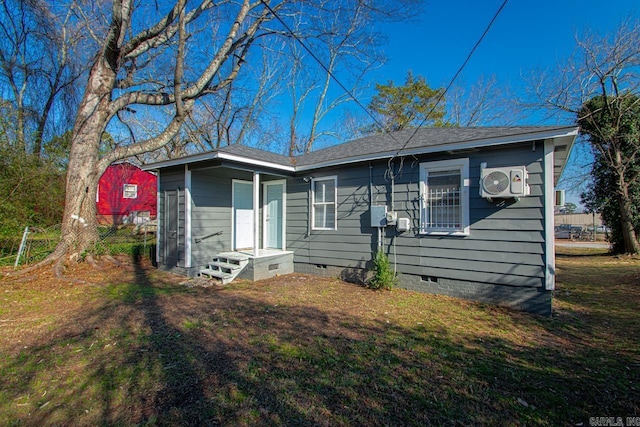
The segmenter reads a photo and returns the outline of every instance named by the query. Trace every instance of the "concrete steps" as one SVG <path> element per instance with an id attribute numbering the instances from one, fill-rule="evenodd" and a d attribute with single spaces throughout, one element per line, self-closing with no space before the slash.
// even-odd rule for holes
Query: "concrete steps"
<path id="1" fill-rule="evenodd" d="M 228 253 L 219 253 L 213 258 L 212 262 L 207 265 L 207 267 L 199 271 L 199 276 L 204 276 L 219 279 L 223 284 L 227 284 L 233 281 L 247 265 L 249 261 L 249 257 L 235 252 L 230 252 Z"/>

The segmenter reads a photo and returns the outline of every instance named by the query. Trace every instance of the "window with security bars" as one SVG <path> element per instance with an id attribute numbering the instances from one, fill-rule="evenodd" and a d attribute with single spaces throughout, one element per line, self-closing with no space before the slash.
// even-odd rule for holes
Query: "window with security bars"
<path id="1" fill-rule="evenodd" d="M 426 208 L 428 211 L 426 217 L 426 227 L 432 229 L 460 229 L 462 223 L 460 174 L 459 170 L 451 170 L 447 171 L 433 172 L 428 175 L 426 186 L 427 190 L 426 196 Z"/>
<path id="2" fill-rule="evenodd" d="M 421 164 L 421 187 L 422 191 L 421 228 L 422 233 L 462 235 L 468 234 L 468 159 L 457 159 L 457 160 L 433 162 Z"/>

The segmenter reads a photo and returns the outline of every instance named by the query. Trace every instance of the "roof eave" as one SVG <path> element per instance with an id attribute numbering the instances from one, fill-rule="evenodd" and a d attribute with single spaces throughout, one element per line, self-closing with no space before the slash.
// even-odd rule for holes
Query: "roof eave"
<path id="1" fill-rule="evenodd" d="M 397 149 L 351 157 L 336 159 L 296 166 L 254 159 L 244 156 L 217 151 L 209 152 L 181 158 L 168 160 L 142 166 L 142 169 L 147 171 L 197 162 L 217 159 L 224 160 L 293 173 L 306 171 L 321 168 L 361 162 L 378 160 L 398 156 L 417 155 L 453 151 L 460 151 L 472 149 L 528 142 L 537 140 L 554 139 L 556 145 L 560 145 L 559 140 L 564 144 L 568 143 L 570 149 L 578 133 L 578 126 L 568 126 L 500 137 L 477 139 L 445 144 L 419 147 L 401 150 Z"/>
<path id="2" fill-rule="evenodd" d="M 554 140 L 554 147 L 557 148 L 563 146 L 567 146 L 566 150 L 564 150 L 563 155 L 558 155 L 558 152 L 554 153 L 554 163 L 557 164 L 559 160 L 561 163 L 558 172 L 554 174 L 554 180 L 556 184 L 564 172 L 573 147 L 578 134 L 579 128 L 576 127 L 576 131 L 575 133 L 556 138 Z"/>
<path id="3" fill-rule="evenodd" d="M 174 166 L 178 166 L 190 163 L 209 160 L 213 160 L 218 158 L 218 151 L 213 151 L 190 156 L 167 160 L 154 163 L 147 164 L 142 166 L 142 169 L 147 171 L 170 167 Z"/>
<path id="4" fill-rule="evenodd" d="M 394 157 L 399 155 L 406 156 L 452 151 L 460 151 L 472 149 L 510 144 L 514 144 L 539 140 L 565 138 L 575 139 L 579 128 L 574 126 L 555 129 L 525 133 L 525 134 L 475 140 L 464 141 L 457 143 L 428 146 L 402 150 L 401 155 L 398 150 L 393 150 L 365 155 L 361 156 L 357 156 L 298 166 L 295 171 L 299 172 L 316 169 L 324 167 L 335 166 L 365 161 L 371 161 Z"/>
<path id="5" fill-rule="evenodd" d="M 218 159 L 247 164 L 255 166 L 290 172 L 295 172 L 294 166 L 284 165 L 277 163 L 254 159 L 242 156 L 226 153 L 219 151 L 214 151 L 196 155 L 163 161 L 142 166 L 142 170 L 156 170 L 169 167 L 176 166 L 198 162 Z"/>

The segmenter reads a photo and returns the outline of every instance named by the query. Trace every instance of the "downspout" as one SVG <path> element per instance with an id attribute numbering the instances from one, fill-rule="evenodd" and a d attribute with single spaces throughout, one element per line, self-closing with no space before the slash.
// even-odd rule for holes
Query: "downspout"
<path id="1" fill-rule="evenodd" d="M 180 218 L 180 187 L 178 187 L 176 191 L 176 211 L 174 212 L 176 216 L 176 245 L 177 255 L 176 266 L 180 266 L 180 223 L 179 216 Z M 184 263 L 182 266 L 184 267 Z"/>
<path id="2" fill-rule="evenodd" d="M 395 171 L 392 170 L 391 177 L 391 212 L 395 212 Z M 397 275 L 397 263 L 396 240 L 395 235 L 393 238 L 393 243 L 394 265 L 394 275 Z"/>
<path id="3" fill-rule="evenodd" d="M 308 193 L 308 208 L 307 215 L 308 213 L 307 224 L 307 237 L 310 237 L 312 224 L 311 226 L 312 211 L 311 213 L 312 207 L 312 179 L 308 179 L 309 184 Z"/>
<path id="4" fill-rule="evenodd" d="M 369 166 L 369 195 L 370 213 L 373 205 L 373 165 L 370 161 Z M 382 246 L 382 227 L 376 227 L 377 233 L 377 251 L 381 250 Z"/>
<path id="5" fill-rule="evenodd" d="M 309 176 L 306 176 L 302 178 L 304 182 L 309 184 L 308 193 L 308 198 L 307 203 L 308 201 L 307 220 L 307 228 L 306 235 L 305 237 L 309 238 L 311 233 L 311 222 L 312 214 L 311 216 L 312 204 L 312 183 L 313 177 Z"/>

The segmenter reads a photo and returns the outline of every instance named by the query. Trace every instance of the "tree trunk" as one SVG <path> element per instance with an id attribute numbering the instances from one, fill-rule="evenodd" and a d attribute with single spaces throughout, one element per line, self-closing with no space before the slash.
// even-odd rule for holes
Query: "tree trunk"
<path id="1" fill-rule="evenodd" d="M 289 149 L 289 156 L 291 157 L 295 156 L 297 149 L 296 124 L 295 126 L 296 116 L 296 112 L 295 109 L 290 118 L 290 123 L 289 125 L 290 129 L 290 133 L 289 138 L 290 136 Z"/>
<path id="2" fill-rule="evenodd" d="M 618 197 L 618 201 L 620 213 L 621 227 L 624 243 L 625 253 L 634 254 L 640 253 L 640 245 L 636 235 L 632 218 L 632 205 L 630 197 L 629 198 L 628 188 L 622 176 L 620 184 L 620 192 Z"/>
<path id="3" fill-rule="evenodd" d="M 97 59 L 90 72 L 85 94 L 80 104 L 73 130 L 67 175 L 65 209 L 63 217 L 61 242 L 66 252 L 79 253 L 91 248 L 98 240 L 96 213 L 96 196 L 98 181 L 104 170 L 99 170 L 98 165 L 100 139 L 110 118 L 109 105 L 112 90 L 115 85 L 115 74 L 103 56 Z"/>
<path id="4" fill-rule="evenodd" d="M 18 101 L 16 122 L 17 120 L 16 137 L 16 146 L 19 150 L 23 152 L 28 153 L 28 149 L 26 145 L 25 134 L 25 113 L 21 98 Z"/>

